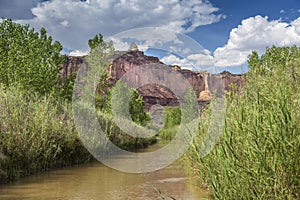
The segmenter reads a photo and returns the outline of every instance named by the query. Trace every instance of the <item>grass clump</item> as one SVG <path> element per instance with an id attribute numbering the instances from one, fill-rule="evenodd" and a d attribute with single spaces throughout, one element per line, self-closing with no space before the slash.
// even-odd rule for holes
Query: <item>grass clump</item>
<path id="1" fill-rule="evenodd" d="M 6 90 L 0 85 L 0 122 L 0 183 L 9 181 L 40 171 L 44 171 L 51 168 L 87 162 L 91 157 L 87 150 L 84 148 L 79 139 L 73 123 L 70 106 L 69 104 L 62 101 L 59 102 L 50 96 L 44 96 L 42 97 L 35 93 L 31 93 L 12 86 Z"/>
<path id="2" fill-rule="evenodd" d="M 300 80 L 300 50 L 296 47 L 287 47 L 281 48 L 273 47 L 267 49 L 267 52 L 260 59 L 255 51 L 249 58 L 250 71 L 245 77 L 245 85 L 241 93 L 230 92 L 227 97 L 227 110 L 225 126 L 223 130 L 223 134 L 210 154 L 203 158 L 199 154 L 201 139 L 207 132 L 208 118 L 202 119 L 199 135 L 195 140 L 190 152 L 189 157 L 193 167 L 202 181 L 208 184 L 215 198 L 220 199 L 300 199 L 300 133 L 299 135 L 300 127 L 300 88 L 299 84 Z"/>

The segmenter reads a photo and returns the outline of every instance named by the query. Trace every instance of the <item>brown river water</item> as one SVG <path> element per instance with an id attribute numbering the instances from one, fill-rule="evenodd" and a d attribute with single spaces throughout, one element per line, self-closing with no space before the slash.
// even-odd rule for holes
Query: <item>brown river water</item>
<path id="1" fill-rule="evenodd" d="M 87 164 L 49 171 L 45 173 L 38 174 L 23 178 L 10 184 L 0 186 L 0 200 L 7 200 L 76 200 L 139 200 L 176 199 L 189 200 L 208 199 L 208 194 L 197 186 L 195 178 L 187 176 L 184 172 L 182 165 L 178 162 L 158 171 L 141 174 L 135 174 L 120 172 L 95 161 Z M 154 145 L 145 151 L 158 147 Z"/>

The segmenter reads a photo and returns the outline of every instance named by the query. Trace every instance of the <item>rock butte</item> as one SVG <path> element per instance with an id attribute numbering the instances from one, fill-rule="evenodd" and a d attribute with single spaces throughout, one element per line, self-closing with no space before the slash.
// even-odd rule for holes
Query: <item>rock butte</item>
<path id="1" fill-rule="evenodd" d="M 225 71 L 219 74 L 220 75 L 211 74 L 205 71 L 192 71 L 187 69 L 183 69 L 179 66 L 176 65 L 170 66 L 163 63 L 156 57 L 144 55 L 144 52 L 138 50 L 137 44 L 131 43 L 129 51 L 117 51 L 115 54 L 115 58 L 111 66 L 108 66 L 108 74 L 109 76 L 108 81 L 111 86 L 115 84 L 126 72 L 130 71 L 134 73 L 147 64 L 156 65 L 158 70 L 154 70 L 154 76 L 161 76 L 162 80 L 165 77 L 160 74 L 160 67 L 166 67 L 177 72 L 181 73 L 190 84 L 194 90 L 198 95 L 198 102 L 201 104 L 207 104 L 211 99 L 211 95 L 212 91 L 219 90 L 222 88 L 226 91 L 230 91 L 230 85 L 235 84 L 239 89 L 244 85 L 243 76 L 238 74 L 232 74 L 229 72 Z M 147 109 L 156 104 L 163 106 L 177 106 L 179 102 L 174 93 L 164 86 L 156 84 L 148 84 L 137 89 L 141 96 L 142 95 L 145 102 L 145 108 Z M 68 76 L 72 73 L 77 72 L 79 68 L 88 66 L 84 56 L 81 57 L 69 56 L 63 65 L 60 73 L 62 78 Z M 136 73 L 136 74 L 131 81 L 136 82 L 140 82 L 147 78 L 147 74 Z M 178 83 L 175 85 L 181 86 Z"/>

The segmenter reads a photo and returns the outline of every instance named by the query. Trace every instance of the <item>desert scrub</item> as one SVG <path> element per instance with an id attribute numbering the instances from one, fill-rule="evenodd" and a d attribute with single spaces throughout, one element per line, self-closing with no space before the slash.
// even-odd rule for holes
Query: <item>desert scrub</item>
<path id="1" fill-rule="evenodd" d="M 26 92 L 14 86 L 4 89 L 2 85 L 0 87 L 0 152 L 0 183 L 14 180 L 20 177 L 28 175 L 35 172 L 47 170 L 51 168 L 64 166 L 74 164 L 83 163 L 90 160 L 91 156 L 83 146 L 78 138 L 72 118 L 70 106 L 67 102 L 57 100 L 49 96 L 42 97 L 35 93 Z"/>
<path id="2" fill-rule="evenodd" d="M 249 60 L 250 70 L 245 78 L 246 82 L 244 87 L 241 93 L 230 92 L 227 97 L 227 109 L 225 126 L 221 137 L 210 154 L 203 158 L 199 154 L 199 149 L 201 142 L 201 137 L 206 134 L 207 129 L 200 128 L 199 134 L 189 152 L 190 159 L 194 169 L 199 176 L 200 180 L 208 184 L 215 198 L 222 199 L 300 199 L 300 133 L 299 135 L 300 127 L 300 88 L 299 84 L 300 80 L 300 66 L 299 60 L 300 50 L 296 47 L 289 47 L 279 48 L 273 47 L 267 49 L 266 53 L 260 59 L 255 52 L 250 56 Z"/>

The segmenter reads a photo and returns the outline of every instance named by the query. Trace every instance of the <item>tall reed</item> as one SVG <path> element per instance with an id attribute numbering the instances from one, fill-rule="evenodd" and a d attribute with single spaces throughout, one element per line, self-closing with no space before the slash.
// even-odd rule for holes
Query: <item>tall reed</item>
<path id="1" fill-rule="evenodd" d="M 35 172 L 46 170 L 50 168 L 64 166 L 72 164 L 82 163 L 90 160 L 91 156 L 82 145 L 75 130 L 72 118 L 70 106 L 68 103 L 56 100 L 52 97 L 48 96 L 40 97 L 39 95 L 21 90 L 17 87 L 4 88 L 0 86 L 0 167 L 0 183 L 10 181 Z"/>
<path id="2" fill-rule="evenodd" d="M 201 119 L 199 134 L 189 151 L 188 156 L 194 170 L 198 175 L 201 182 L 208 184 L 215 198 L 220 199 L 300 199 L 300 105 L 300 64 L 295 62 L 293 63 L 287 63 L 284 67 L 280 66 L 275 66 L 273 70 L 262 74 L 258 73 L 254 70 L 249 72 L 245 77 L 246 81 L 245 86 L 241 93 L 230 92 L 227 97 L 227 112 L 225 125 L 222 136 L 210 154 L 202 158 L 199 152 L 202 137 L 206 134 L 209 121 L 209 114 Z"/>

